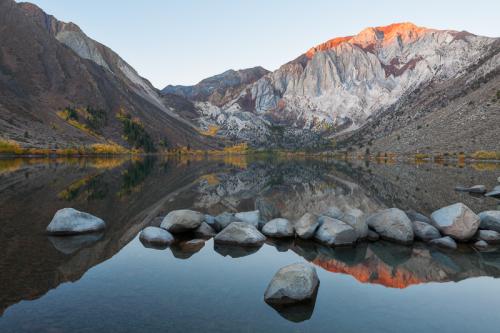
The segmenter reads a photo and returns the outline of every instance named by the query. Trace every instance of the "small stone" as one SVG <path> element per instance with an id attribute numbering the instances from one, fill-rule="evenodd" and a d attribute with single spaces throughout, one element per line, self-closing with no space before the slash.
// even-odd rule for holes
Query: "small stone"
<path id="1" fill-rule="evenodd" d="M 474 243 L 474 247 L 475 247 L 482 250 L 482 249 L 486 249 L 490 246 L 489 245 L 486 241 L 482 240 L 480 240 Z"/>
<path id="2" fill-rule="evenodd" d="M 441 238 L 442 237 L 439 231 L 433 226 L 424 222 L 419 221 L 415 221 L 413 222 L 412 222 L 414 234 L 416 238 L 425 242 L 427 242 L 433 239 Z"/>
<path id="3" fill-rule="evenodd" d="M 235 216 L 236 219 L 242 222 L 248 223 L 256 228 L 258 228 L 260 219 L 260 213 L 257 209 L 256 211 L 244 212 L 236 213 Z"/>
<path id="4" fill-rule="evenodd" d="M 318 221 L 318 217 L 314 214 L 306 213 L 295 223 L 295 231 L 298 237 L 302 238 L 303 239 L 309 239 L 313 237 L 315 232 L 319 225 Z"/>
<path id="5" fill-rule="evenodd" d="M 286 219 L 282 218 L 276 218 L 266 223 L 262 229 L 263 234 L 269 237 L 281 238 L 282 237 L 290 237 L 294 236 L 294 228 L 292 224 Z"/>
<path id="6" fill-rule="evenodd" d="M 158 227 L 154 227 L 150 226 L 142 230 L 139 237 L 142 242 L 148 243 L 154 245 L 165 246 L 170 244 L 174 241 L 174 237 L 166 230 Z"/>
<path id="7" fill-rule="evenodd" d="M 492 230 L 479 230 L 477 236 L 477 237 L 479 240 L 483 240 L 490 244 L 496 244 L 500 243 L 500 233 L 496 231 Z"/>

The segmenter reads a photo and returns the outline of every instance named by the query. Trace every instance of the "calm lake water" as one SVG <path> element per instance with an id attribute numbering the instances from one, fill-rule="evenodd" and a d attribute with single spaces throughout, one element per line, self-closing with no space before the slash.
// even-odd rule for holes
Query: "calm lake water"
<path id="1" fill-rule="evenodd" d="M 456 185 L 484 184 L 491 189 L 500 175 L 500 166 L 495 164 L 455 165 L 421 164 L 389 164 L 269 158 L 251 159 L 233 157 L 213 160 L 115 159 L 0 159 L 0 332 L 339 332 L 494 332 L 500 328 L 500 250 L 478 252 L 465 245 L 451 252 L 430 248 L 420 243 L 407 247 L 383 242 L 358 244 L 355 248 L 328 248 L 304 241 L 270 242 L 255 250 L 215 246 L 211 239 L 202 246 L 191 246 L 182 240 L 165 250 L 145 248 L 138 239 L 138 233 L 146 226 L 159 224 L 160 218 L 173 209 L 190 208 L 214 215 L 226 211 L 252 211 L 257 197 L 274 203 L 285 217 L 294 220 L 306 212 L 319 213 L 333 204 L 342 208 L 358 208 L 368 213 L 388 207 L 414 210 L 427 214 L 450 203 L 463 202 L 475 211 L 498 209 L 499 201 L 452 191 Z M 315 304 L 280 311 L 270 307 L 263 300 L 264 291 L 275 272 L 281 267 L 296 262 L 309 262 L 316 267 L 321 283 Z M 72 207 L 102 217 L 109 226 L 104 233 L 70 238 L 48 237 L 44 232 L 54 213 L 62 207 Z"/>

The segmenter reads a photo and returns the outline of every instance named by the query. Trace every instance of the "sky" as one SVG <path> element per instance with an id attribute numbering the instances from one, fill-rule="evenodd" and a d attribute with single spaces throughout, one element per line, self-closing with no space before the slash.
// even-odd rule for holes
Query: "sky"
<path id="1" fill-rule="evenodd" d="M 168 84 L 194 84 L 207 77 L 232 69 L 241 69 L 260 65 L 267 69 L 272 70 L 304 53 L 308 48 L 335 37 L 356 34 L 366 27 L 387 25 L 398 22 L 412 22 L 418 25 L 439 29 L 465 30 L 480 35 L 500 37 L 500 0 L 477 0 L 473 1 L 451 0 L 390 1 L 322 0 L 167 0 L 31 0 L 37 5 L 60 20 L 75 22 L 90 37 L 110 47 L 160 90 Z"/>

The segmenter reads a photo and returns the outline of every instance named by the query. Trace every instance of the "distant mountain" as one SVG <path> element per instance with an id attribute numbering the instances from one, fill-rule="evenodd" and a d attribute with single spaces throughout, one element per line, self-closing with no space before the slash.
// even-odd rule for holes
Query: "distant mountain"
<path id="1" fill-rule="evenodd" d="M 485 77 L 499 68 L 498 58 L 492 58 L 488 66 L 477 66 L 478 62 L 490 55 L 493 49 L 498 48 L 497 39 L 478 36 L 462 31 L 428 29 L 409 23 L 400 23 L 382 27 L 367 28 L 355 36 L 335 38 L 310 49 L 297 58 L 242 89 L 240 94 L 227 103 L 213 103 L 209 100 L 200 100 L 185 93 L 181 95 L 193 101 L 199 116 L 198 123 L 200 127 L 218 126 L 218 135 L 245 140 L 256 146 L 274 146 L 290 148 L 320 147 L 341 135 L 355 131 L 377 117 L 380 113 L 401 101 L 405 97 L 431 84 L 438 84 L 457 79 L 472 70 L 477 70 L 477 77 Z M 181 93 L 170 88 L 171 93 Z"/>
<path id="2" fill-rule="evenodd" d="M 77 25 L 59 21 L 35 5 L 28 3 L 17 3 L 12 0 L 0 0 L 0 138 L 14 140 L 27 147 L 40 147 L 59 148 L 109 142 L 145 149 L 153 145 L 205 147 L 214 146 L 214 140 L 199 134 L 188 121 L 179 116 L 179 112 L 161 97 L 158 91 L 112 50 L 86 36 Z M 138 124 L 134 133 L 125 133 L 124 120 Z"/>

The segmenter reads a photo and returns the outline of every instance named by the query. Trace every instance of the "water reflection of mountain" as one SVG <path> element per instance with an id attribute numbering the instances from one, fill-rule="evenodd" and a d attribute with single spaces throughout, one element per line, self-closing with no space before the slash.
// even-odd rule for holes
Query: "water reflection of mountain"
<path id="1" fill-rule="evenodd" d="M 321 212 L 333 204 L 344 209 L 358 208 L 368 213 L 388 206 L 394 206 L 427 212 L 455 201 L 463 201 L 476 210 L 494 206 L 495 201 L 456 193 L 451 190 L 457 183 L 490 185 L 496 177 L 495 172 L 470 169 L 453 169 L 440 166 L 386 165 L 352 165 L 322 161 L 268 159 L 251 161 L 236 159 L 214 160 L 165 160 L 148 158 L 135 160 L 90 160 L 18 161 L 0 162 L 0 250 L 2 254 L 0 258 L 0 312 L 18 301 L 38 298 L 61 283 L 79 280 L 86 271 L 110 258 L 132 240 L 141 229 L 172 209 L 192 208 L 215 215 L 225 210 L 234 211 L 253 210 L 256 197 L 275 204 L 285 217 L 294 219 L 306 212 Z M 280 245 L 282 251 L 290 248 L 308 260 L 331 271 L 351 274 L 361 281 L 396 287 L 431 281 L 455 281 L 474 276 L 498 276 L 500 261 L 496 252 L 486 253 L 458 252 L 453 254 L 438 252 L 418 245 L 411 248 L 386 246 L 381 244 L 360 245 L 353 249 L 327 249 L 312 243 L 304 244 Z M 44 232 L 54 213 L 62 207 L 73 207 L 102 217 L 109 225 L 104 235 L 68 240 L 48 238 Z M 238 249 L 220 247 L 215 249 L 219 254 L 239 257 L 252 254 Z M 180 257 L 185 257 L 184 248 L 174 248 Z"/>

